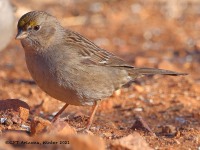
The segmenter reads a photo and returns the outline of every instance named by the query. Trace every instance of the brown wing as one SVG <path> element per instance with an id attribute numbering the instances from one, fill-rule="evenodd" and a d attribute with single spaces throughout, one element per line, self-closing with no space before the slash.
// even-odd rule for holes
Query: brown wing
<path id="1" fill-rule="evenodd" d="M 95 63 L 95 65 L 104 66 L 120 67 L 126 67 L 133 68 L 133 66 L 129 65 L 124 61 L 118 57 L 112 54 L 113 53 L 108 53 L 108 52 L 102 49 L 98 50 L 100 51 L 94 51 L 96 52 L 88 57 L 85 57 L 82 62 L 86 64 L 90 64 L 90 63 L 94 65 Z M 92 51 L 90 48 L 88 51 Z"/>
<path id="2" fill-rule="evenodd" d="M 88 65 L 93 65 L 106 66 L 119 67 L 123 67 L 134 68 L 134 67 L 128 64 L 123 60 L 111 53 L 103 49 L 102 49 L 89 40 L 77 33 L 69 30 L 67 30 L 67 41 L 74 45 L 75 46 L 79 49 L 78 54 L 79 52 L 80 57 L 82 57 L 81 63 Z"/>

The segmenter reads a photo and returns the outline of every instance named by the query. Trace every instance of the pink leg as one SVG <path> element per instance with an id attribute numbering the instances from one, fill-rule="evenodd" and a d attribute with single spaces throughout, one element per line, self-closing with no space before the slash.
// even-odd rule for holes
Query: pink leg
<path id="1" fill-rule="evenodd" d="M 93 121 L 94 116 L 99 105 L 99 102 L 95 102 L 97 103 L 93 106 L 92 111 L 92 112 L 89 119 L 87 124 L 86 129 L 89 130 Z"/>
<path id="2" fill-rule="evenodd" d="M 55 122 L 59 117 L 62 112 L 67 108 L 68 105 L 69 107 L 69 104 L 65 104 L 60 110 L 54 117 L 52 121 L 50 122 Z"/>

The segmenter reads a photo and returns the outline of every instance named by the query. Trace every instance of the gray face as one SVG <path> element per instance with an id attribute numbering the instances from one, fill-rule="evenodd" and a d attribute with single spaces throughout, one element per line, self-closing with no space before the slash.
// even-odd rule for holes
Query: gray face
<path id="1" fill-rule="evenodd" d="M 52 38 L 55 33 L 56 29 L 55 27 L 57 24 L 57 20 L 52 16 L 44 12 L 37 13 L 37 14 L 34 12 L 29 12 L 21 17 L 18 23 L 18 33 L 16 37 L 16 39 L 22 40 L 26 40 L 39 45 L 41 46 L 45 46 L 47 44 L 46 41 L 48 41 Z"/>

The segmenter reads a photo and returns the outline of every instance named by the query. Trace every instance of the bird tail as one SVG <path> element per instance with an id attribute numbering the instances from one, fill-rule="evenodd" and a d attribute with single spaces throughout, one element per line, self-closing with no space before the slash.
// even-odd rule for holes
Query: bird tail
<path id="1" fill-rule="evenodd" d="M 187 73 L 181 73 L 168 70 L 159 69 L 153 68 L 133 68 L 129 70 L 130 77 L 131 75 L 134 79 L 135 78 L 142 75 L 156 75 L 154 74 L 167 75 L 176 76 L 183 75 L 187 75 Z"/>

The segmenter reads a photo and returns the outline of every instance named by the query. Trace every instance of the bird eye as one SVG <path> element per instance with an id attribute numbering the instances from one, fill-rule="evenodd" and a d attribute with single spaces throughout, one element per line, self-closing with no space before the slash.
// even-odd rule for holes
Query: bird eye
<path id="1" fill-rule="evenodd" d="M 41 26 L 38 25 L 34 26 L 33 30 L 34 29 L 36 31 L 37 31 L 41 28 L 39 27 Z"/>

